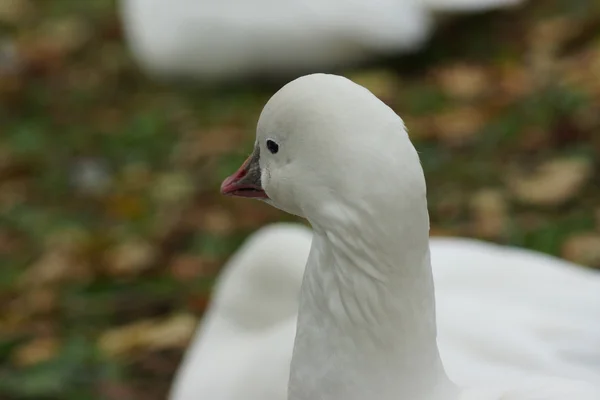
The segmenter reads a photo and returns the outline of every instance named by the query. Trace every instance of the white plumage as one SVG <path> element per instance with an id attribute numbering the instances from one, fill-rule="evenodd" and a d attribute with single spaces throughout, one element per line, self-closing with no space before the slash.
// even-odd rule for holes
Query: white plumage
<path id="1" fill-rule="evenodd" d="M 119 0 L 120 12 L 128 44 L 140 66 L 153 75 L 164 77 L 191 78 L 207 82 L 233 80 L 258 75 L 285 77 L 327 69 L 331 70 L 371 59 L 377 56 L 409 52 L 422 47 L 432 32 L 432 11 L 458 12 L 479 11 L 519 3 L 523 0 L 303 0 L 286 1 L 266 0 L 221 0 L 217 1 L 197 0 Z"/>
<path id="2" fill-rule="evenodd" d="M 234 400 L 243 393 L 245 399 L 283 400 L 290 371 L 289 399 L 356 400 L 442 399 L 479 400 L 600 400 L 600 392 L 592 383 L 600 380 L 600 274 L 542 254 L 464 239 L 428 239 L 428 221 L 423 174 L 416 153 L 399 117 L 365 89 L 341 77 L 317 74 L 297 79 L 278 92 L 265 107 L 257 128 L 257 144 L 246 169 L 258 164 L 261 171 L 252 193 L 237 190 L 257 178 L 250 173 L 235 175 L 223 184 L 223 192 L 252 197 L 264 189 L 272 205 L 307 218 L 314 228 L 311 249 L 297 247 L 279 264 L 302 270 L 298 259 L 308 259 L 301 289 L 299 279 L 288 279 L 291 299 L 301 290 L 298 319 L 288 313 L 262 330 L 230 329 L 231 336 L 205 334 L 197 340 L 212 344 L 202 357 L 196 357 L 198 342 L 192 348 L 177 385 L 187 385 L 195 396 Z M 279 142 L 279 153 L 271 155 L 265 145 L 266 139 Z M 297 239 L 276 242 L 281 254 Z M 272 272 L 293 276 L 289 269 L 270 268 Z M 206 325 L 218 315 L 210 311 Z M 282 291 L 272 302 L 284 301 Z M 244 305 L 254 301 L 246 295 Z M 195 398 L 173 396 L 177 400 Z"/>

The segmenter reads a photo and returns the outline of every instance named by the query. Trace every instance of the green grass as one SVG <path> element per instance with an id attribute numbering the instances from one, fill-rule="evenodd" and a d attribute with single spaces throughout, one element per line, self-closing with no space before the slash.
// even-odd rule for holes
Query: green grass
<path id="1" fill-rule="evenodd" d="M 248 84 L 226 89 L 157 84 L 139 72 L 114 28 L 118 24 L 112 0 L 32 1 L 38 10 L 30 19 L 0 28 L 14 39 L 31 38 L 22 46 L 35 46 L 44 38 L 35 35 L 41 23 L 50 25 L 72 17 L 86 22 L 92 36 L 86 45 L 55 58 L 38 58 L 18 76 L 0 76 L 0 302 L 0 399 L 163 399 L 186 343 L 165 350 L 137 349 L 122 357 L 111 357 L 97 344 L 105 332 L 138 321 L 160 319 L 185 310 L 200 317 L 215 276 L 214 268 L 198 269 L 182 278 L 172 267 L 179 256 L 192 256 L 200 266 L 220 265 L 238 247 L 247 234 L 267 222 L 291 218 L 262 204 L 225 199 L 218 195 L 218 183 L 240 164 L 250 149 L 259 112 L 274 88 Z M 538 22 L 557 14 L 583 26 L 593 26 L 600 16 L 593 0 L 533 2 L 522 10 L 466 18 L 436 34 L 426 52 L 386 62 L 378 68 L 394 75 L 395 82 L 382 75 L 385 84 L 397 88 L 386 101 L 408 120 L 427 176 L 432 227 L 455 235 L 478 236 L 470 203 L 477 190 L 493 188 L 506 195 L 506 226 L 486 239 L 560 255 L 563 243 L 576 233 L 598 231 L 594 217 L 600 203 L 599 170 L 565 204 L 548 207 L 522 204 L 505 185 L 506 177 L 515 166 L 523 169 L 557 157 L 577 155 L 594 160 L 600 150 L 599 121 L 582 123 L 580 115 L 600 115 L 600 93 L 590 92 L 589 87 L 563 84 L 562 73 L 521 93 L 507 93 L 499 84 L 503 66 L 510 65 L 533 80 L 539 78 L 527 61 L 536 50 L 536 42 L 526 46 L 524 39 Z M 477 65 L 490 73 L 481 99 L 456 99 L 433 78 L 435 72 L 465 63 Z M 460 144 L 448 139 L 448 127 L 431 125 L 437 115 L 468 105 L 482 111 L 485 120 L 481 127 Z M 114 273 L 109 255 L 120 243 L 139 240 L 157 251 L 139 272 Z M 97 162 L 108 183 L 96 192 L 81 191 L 72 183 L 83 159 Z M 19 355 L 31 340 L 50 337 L 61 343 L 47 358 L 25 365 Z M 572 38 L 568 53 L 556 57 L 555 64 L 588 52 L 600 53 L 599 34 Z M 67 267 L 58 280 L 43 281 L 39 271 L 52 268 L 53 250 Z M 198 154 L 183 156 L 182 150 L 193 148 L 190 138 L 210 138 Z M 524 137 L 534 131 L 544 134 L 533 146 L 524 144 Z M 191 194 L 171 185 L 191 183 Z M 21 83 L 13 90 L 5 89 L 11 79 Z M 99 47 L 111 52 L 109 57 L 102 56 Z M 211 152 L 213 146 L 227 151 Z M 217 205 L 222 215 L 214 216 Z M 23 280 L 33 275 L 33 283 Z"/>

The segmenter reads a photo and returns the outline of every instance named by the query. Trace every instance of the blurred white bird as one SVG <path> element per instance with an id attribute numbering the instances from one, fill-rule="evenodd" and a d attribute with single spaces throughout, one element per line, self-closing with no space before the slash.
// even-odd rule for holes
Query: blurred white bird
<path id="1" fill-rule="evenodd" d="M 199 0 L 120 0 L 120 11 L 128 45 L 139 64 L 145 71 L 158 77 L 192 78 L 207 82 L 225 81 L 257 75 L 280 77 L 340 68 L 379 56 L 409 52 L 421 48 L 430 35 L 433 27 L 432 12 L 459 12 L 478 11 L 513 5 L 523 0 L 297 0 L 291 1 L 257 0 L 246 1 L 236 0 L 205 1 Z"/>

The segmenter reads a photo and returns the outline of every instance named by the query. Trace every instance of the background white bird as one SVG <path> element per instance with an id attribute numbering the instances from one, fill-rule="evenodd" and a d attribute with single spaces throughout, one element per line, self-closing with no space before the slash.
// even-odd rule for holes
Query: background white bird
<path id="1" fill-rule="evenodd" d="M 247 1 L 233 0 L 218 1 L 174 0 L 167 2 L 159 0 L 120 0 L 120 10 L 128 44 L 141 67 L 155 76 L 195 79 L 206 82 L 224 81 L 257 76 L 286 77 L 303 73 L 347 67 L 382 56 L 411 52 L 424 46 L 434 27 L 433 12 L 472 12 L 517 5 L 523 0 L 379 0 L 375 1 L 303 0 L 286 1 L 260 0 Z"/>

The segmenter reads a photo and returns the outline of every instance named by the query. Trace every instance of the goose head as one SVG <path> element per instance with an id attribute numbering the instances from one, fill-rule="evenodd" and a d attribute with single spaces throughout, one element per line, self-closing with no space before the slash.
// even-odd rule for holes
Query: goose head
<path id="1" fill-rule="evenodd" d="M 253 152 L 239 170 L 224 181 L 221 187 L 222 194 L 261 199 L 286 212 L 308 219 L 314 227 L 352 220 L 360 216 L 391 215 L 416 204 L 425 204 L 425 181 L 417 153 L 410 141 L 401 118 L 366 89 L 341 76 L 325 74 L 312 74 L 297 79 L 287 84 L 270 99 L 260 115 Z"/>

